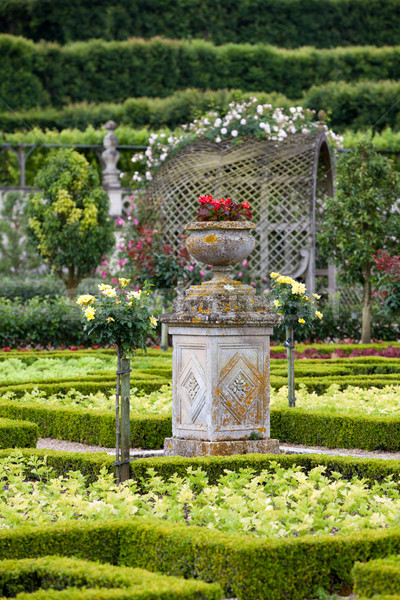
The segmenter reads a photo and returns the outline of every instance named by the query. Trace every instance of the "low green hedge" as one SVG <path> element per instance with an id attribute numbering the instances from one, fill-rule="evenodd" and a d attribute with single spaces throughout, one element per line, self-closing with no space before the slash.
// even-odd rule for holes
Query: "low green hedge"
<path id="1" fill-rule="evenodd" d="M 371 451 L 378 450 L 396 452 L 400 450 L 400 417 L 355 416 L 343 414 L 334 415 L 317 411 L 271 407 L 271 437 L 279 440 L 283 443 L 303 444 L 314 446 L 325 446 L 331 448 L 357 448 Z M 111 447 L 115 445 L 115 417 L 112 411 L 106 411 L 63 407 L 45 406 L 39 403 L 23 403 L 4 400 L 0 405 L 0 416 L 8 418 L 32 421 L 38 425 L 40 436 Z M 131 414 L 131 446 L 149 449 L 158 449 L 163 447 L 165 438 L 172 435 L 171 417 L 166 415 L 146 415 Z"/>
<path id="2" fill-rule="evenodd" d="M 86 410 L 74 408 L 47 406 L 37 403 L 24 403 L 8 401 L 2 401 L 0 405 L 0 416 L 4 417 L 31 421 L 37 424 L 40 436 L 97 445 L 105 447 L 115 447 L 115 415 L 113 411 L 93 410 Z M 162 415 L 145 415 L 131 414 L 131 447 L 138 447 L 146 449 L 162 448 L 165 437 L 170 437 L 172 433 L 171 417 Z"/>
<path id="3" fill-rule="evenodd" d="M 71 558 L 52 556 L 46 556 L 38 559 L 4 560 L 0 561 L 0 595 L 10 597 L 16 596 L 19 600 L 28 599 L 67 598 L 71 600 L 97 600 L 118 598 L 118 600 L 168 600 L 176 598 L 191 600 L 220 600 L 223 592 L 219 585 L 155 574 L 145 570 L 107 565 Z"/>
<path id="4" fill-rule="evenodd" d="M 400 556 L 392 556 L 385 558 L 373 560 L 366 563 L 357 562 L 352 569 L 352 575 L 354 582 L 354 592 L 355 594 L 370 598 L 376 595 L 398 595 L 400 598 Z"/>
<path id="5" fill-rule="evenodd" d="M 351 586 L 351 570 L 355 562 L 383 557 L 389 553 L 400 553 L 400 528 L 394 528 L 341 535 L 308 536 L 271 541 L 249 535 L 229 534 L 198 527 L 175 524 L 154 519 L 138 517 L 129 521 L 79 522 L 46 525 L 42 527 L 26 526 L 0 531 L 0 558 L 14 559 L 45 556 L 50 553 L 100 561 L 132 567 L 139 567 L 171 575 L 189 577 L 219 583 L 227 596 L 235 596 L 241 600 L 256 598 L 260 600 L 299 600 L 305 597 L 316 597 L 318 588 L 331 589 Z M 347 458 L 312 456 L 246 455 L 248 456 L 158 459 L 142 459 L 131 464 L 132 472 L 137 476 L 145 475 L 149 467 L 155 468 L 161 476 L 166 476 L 191 466 L 201 466 L 217 477 L 226 469 L 238 469 L 251 466 L 257 472 L 274 459 L 284 465 L 304 465 L 306 469 L 325 463 L 331 471 L 342 471 L 350 477 L 356 473 L 372 480 L 376 473 L 382 478 L 390 474 L 399 476 L 400 461 L 359 460 Z"/>
<path id="6" fill-rule="evenodd" d="M 8 418 L 0 418 L 0 448 L 35 448 L 39 437 L 39 430 L 38 425 L 27 420 L 15 420 Z"/>

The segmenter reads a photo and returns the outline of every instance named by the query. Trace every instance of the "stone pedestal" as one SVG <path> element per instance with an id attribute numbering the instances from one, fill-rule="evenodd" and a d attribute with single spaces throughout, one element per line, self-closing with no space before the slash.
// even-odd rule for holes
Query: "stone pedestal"
<path id="1" fill-rule="evenodd" d="M 175 300 L 172 312 L 162 316 L 161 320 L 168 324 L 173 340 L 173 408 L 172 417 L 173 437 L 165 439 L 164 452 L 166 456 L 228 455 L 255 452 L 267 453 L 280 451 L 278 441 L 270 439 L 270 421 L 269 400 L 270 396 L 269 345 L 272 326 L 280 322 L 281 318 L 269 308 L 265 298 L 256 295 L 254 289 L 231 279 L 221 268 L 212 281 L 189 289 L 184 297 Z"/>

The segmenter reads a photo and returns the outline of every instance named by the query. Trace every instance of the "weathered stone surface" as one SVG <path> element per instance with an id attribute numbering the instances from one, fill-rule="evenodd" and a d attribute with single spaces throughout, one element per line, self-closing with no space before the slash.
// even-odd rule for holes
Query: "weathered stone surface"
<path id="1" fill-rule="evenodd" d="M 200 456 L 214 456 L 219 455 L 226 456 L 236 454 L 261 453 L 269 453 L 278 454 L 280 453 L 278 440 L 273 439 L 261 440 L 248 440 L 228 441 L 210 442 L 198 440 L 184 440 L 177 438 L 166 438 L 164 445 L 164 456 L 185 456 L 189 457 Z"/>
<path id="2" fill-rule="evenodd" d="M 240 328 L 228 327 L 216 328 L 198 327 L 194 328 L 170 327 L 173 338 L 173 403 L 172 418 L 173 436 L 183 439 L 199 439 L 207 441 L 216 441 L 240 439 L 248 439 L 255 431 L 264 439 L 268 438 L 270 430 L 269 413 L 269 336 L 272 330 L 268 328 Z"/>
<path id="3" fill-rule="evenodd" d="M 272 327 L 283 319 L 273 311 L 265 297 L 257 296 L 253 288 L 230 278 L 231 265 L 245 257 L 255 245 L 251 233 L 254 224 L 243 222 L 213 223 L 190 223 L 191 235 L 187 242 L 188 249 L 193 256 L 213 265 L 214 276 L 212 280 L 190 288 L 183 298 L 175 299 L 172 312 L 162 315 L 161 322 L 169 324 L 173 340 L 173 396 L 172 419 L 173 437 L 165 441 L 165 454 L 171 456 L 176 454 L 184 456 L 230 454 L 257 452 L 279 452 L 278 442 L 270 439 L 270 422 L 269 399 L 270 395 L 269 342 Z"/>

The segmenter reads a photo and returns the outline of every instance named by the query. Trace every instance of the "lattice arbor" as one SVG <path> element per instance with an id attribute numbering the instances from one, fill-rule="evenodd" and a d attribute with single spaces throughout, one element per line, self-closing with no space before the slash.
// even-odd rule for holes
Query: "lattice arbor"
<path id="1" fill-rule="evenodd" d="M 232 141 L 227 140 L 219 144 L 201 140 L 192 143 L 162 165 L 147 190 L 148 200 L 160 207 L 165 219 L 165 236 L 175 248 L 180 247 L 185 224 L 195 219 L 198 194 L 211 194 L 216 197 L 230 197 L 236 201 L 250 201 L 257 228 L 258 243 L 251 256 L 251 271 L 254 276 L 264 276 L 273 270 L 305 280 L 309 291 L 315 291 L 315 244 L 316 214 L 320 212 L 316 206 L 317 189 L 320 188 L 319 203 L 325 193 L 333 194 L 333 174 L 329 144 L 323 131 L 317 133 L 292 135 L 280 142 L 250 138 Z"/>

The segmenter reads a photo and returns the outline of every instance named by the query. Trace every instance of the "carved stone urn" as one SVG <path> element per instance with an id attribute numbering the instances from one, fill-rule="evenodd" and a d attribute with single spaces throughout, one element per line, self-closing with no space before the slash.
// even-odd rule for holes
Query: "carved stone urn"
<path id="1" fill-rule="evenodd" d="M 184 228 L 191 233 L 186 240 L 186 247 L 191 256 L 198 261 L 216 267 L 232 265 L 244 259 L 251 253 L 255 246 L 255 240 L 251 233 L 255 228 L 255 224 L 249 221 L 227 221 L 223 222 L 192 222 Z"/>
<path id="2" fill-rule="evenodd" d="M 173 398 L 172 415 L 173 437 L 165 439 L 164 456 L 180 455 L 185 456 L 241 454 L 252 452 L 279 452 L 279 441 L 270 438 L 269 386 L 269 341 L 273 326 L 283 320 L 270 307 L 265 297 L 258 296 L 253 288 L 231 278 L 232 265 L 246 258 L 254 248 L 256 241 L 252 234 L 256 226 L 248 221 L 229 221 L 224 222 L 196 222 L 188 224 L 185 229 L 191 233 L 186 240 L 186 247 L 193 258 L 213 267 L 214 279 L 188 289 L 183 297 L 178 297 L 174 302 L 172 312 L 161 315 L 161 321 L 168 324 L 173 338 Z"/>

